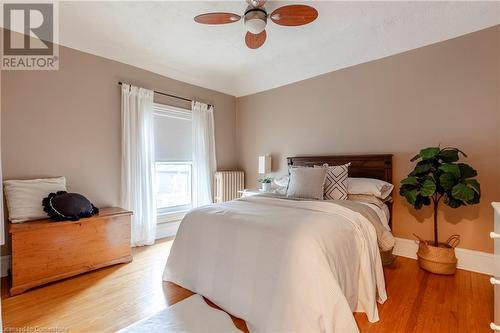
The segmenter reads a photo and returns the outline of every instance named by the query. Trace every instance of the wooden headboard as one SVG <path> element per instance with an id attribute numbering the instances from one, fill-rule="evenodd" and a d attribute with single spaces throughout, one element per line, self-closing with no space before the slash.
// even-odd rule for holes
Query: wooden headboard
<path id="1" fill-rule="evenodd" d="M 373 178 L 383 180 L 392 184 L 392 154 L 379 154 L 375 155 L 343 155 L 321 156 L 312 156 L 290 157 L 287 158 L 288 166 L 311 166 L 327 164 L 331 166 L 351 163 L 349 167 L 349 176 L 352 177 Z M 390 213 L 390 219 L 389 224 L 392 228 L 392 203 L 387 203 Z"/>
<path id="2" fill-rule="evenodd" d="M 321 156 L 287 157 L 287 162 L 289 166 L 307 166 L 311 167 L 315 165 L 320 165 L 327 164 L 331 166 L 351 163 L 349 167 L 349 177 L 356 177 L 373 178 L 383 180 L 392 184 L 392 154 L 381 154 L 379 155 L 343 155 Z"/>

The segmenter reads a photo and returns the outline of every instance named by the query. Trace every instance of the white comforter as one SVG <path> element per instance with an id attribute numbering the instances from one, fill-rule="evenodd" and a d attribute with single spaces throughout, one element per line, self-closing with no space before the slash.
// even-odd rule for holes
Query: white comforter
<path id="1" fill-rule="evenodd" d="M 183 219 L 174 242 L 163 276 L 164 280 L 173 282 L 206 297 L 228 312 L 245 320 L 251 332 L 359 332 L 351 312 L 356 311 L 366 312 L 369 320 L 373 322 L 378 320 L 377 301 L 383 303 L 387 298 L 376 234 L 373 226 L 361 215 L 349 209 L 330 202 L 312 201 L 294 201 L 254 196 L 230 202 L 202 207 L 192 211 Z"/>

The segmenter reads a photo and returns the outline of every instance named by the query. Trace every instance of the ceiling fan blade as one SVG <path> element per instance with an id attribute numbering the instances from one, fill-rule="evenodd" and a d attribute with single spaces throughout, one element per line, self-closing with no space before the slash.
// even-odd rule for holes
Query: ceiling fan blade
<path id="1" fill-rule="evenodd" d="M 287 26 L 298 26 L 307 24 L 312 22 L 318 17 L 318 13 L 316 9 L 312 7 L 305 5 L 287 5 L 276 9 L 271 13 L 270 17 L 273 22 L 280 25 Z"/>
<path id="2" fill-rule="evenodd" d="M 239 21 L 241 18 L 241 16 L 233 13 L 219 12 L 213 12 L 215 13 L 211 13 L 201 14 L 195 17 L 194 16 L 194 20 L 198 23 L 205 24 L 224 24 L 233 23 Z"/>
<path id="3" fill-rule="evenodd" d="M 267 35 L 265 30 L 258 34 L 253 34 L 249 32 L 248 31 L 245 37 L 245 39 L 246 45 L 251 49 L 256 49 L 262 46 L 266 40 Z"/>

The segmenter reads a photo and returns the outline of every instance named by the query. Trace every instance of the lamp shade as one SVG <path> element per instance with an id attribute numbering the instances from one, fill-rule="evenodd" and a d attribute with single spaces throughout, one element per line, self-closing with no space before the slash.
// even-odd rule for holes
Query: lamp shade
<path id="1" fill-rule="evenodd" d="M 267 155 L 265 156 L 259 156 L 259 162 L 258 173 L 261 174 L 265 174 L 271 172 L 271 156 Z"/>

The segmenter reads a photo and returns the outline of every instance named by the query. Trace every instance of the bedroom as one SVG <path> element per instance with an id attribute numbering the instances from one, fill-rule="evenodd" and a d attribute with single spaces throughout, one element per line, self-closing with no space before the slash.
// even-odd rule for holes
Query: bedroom
<path id="1" fill-rule="evenodd" d="M 500 325 L 500 310 L 491 277 L 500 278 L 495 250 L 494 202 L 500 202 L 500 4 L 496 2 L 369 2 L 291 1 L 103 2 L 46 2 L 52 6 L 15 7 L 17 2 L 3 2 L 1 93 L 1 166 L 4 199 L 1 257 L 2 289 L 2 323 L 4 330 L 53 330 L 74 332 L 143 331 L 234 331 L 487 332 Z M 52 24 L 52 30 L 34 30 L 27 39 L 19 12 L 28 9 Z M 40 60 L 35 67 L 20 62 L 24 53 L 9 54 L 10 43 L 19 50 L 33 44 L 43 48 L 43 40 L 53 41 L 49 54 L 25 53 Z M 85 196 L 55 195 L 44 212 L 43 199 L 60 190 Z M 436 233 L 440 243 L 457 234 L 448 247 L 433 247 Z M 70 211 L 64 221 L 53 222 L 62 208 Z M 427 251 L 445 262 L 430 265 Z M 231 13 L 224 16 L 198 16 L 218 12 Z M 203 24 L 204 19 L 226 24 Z"/>

